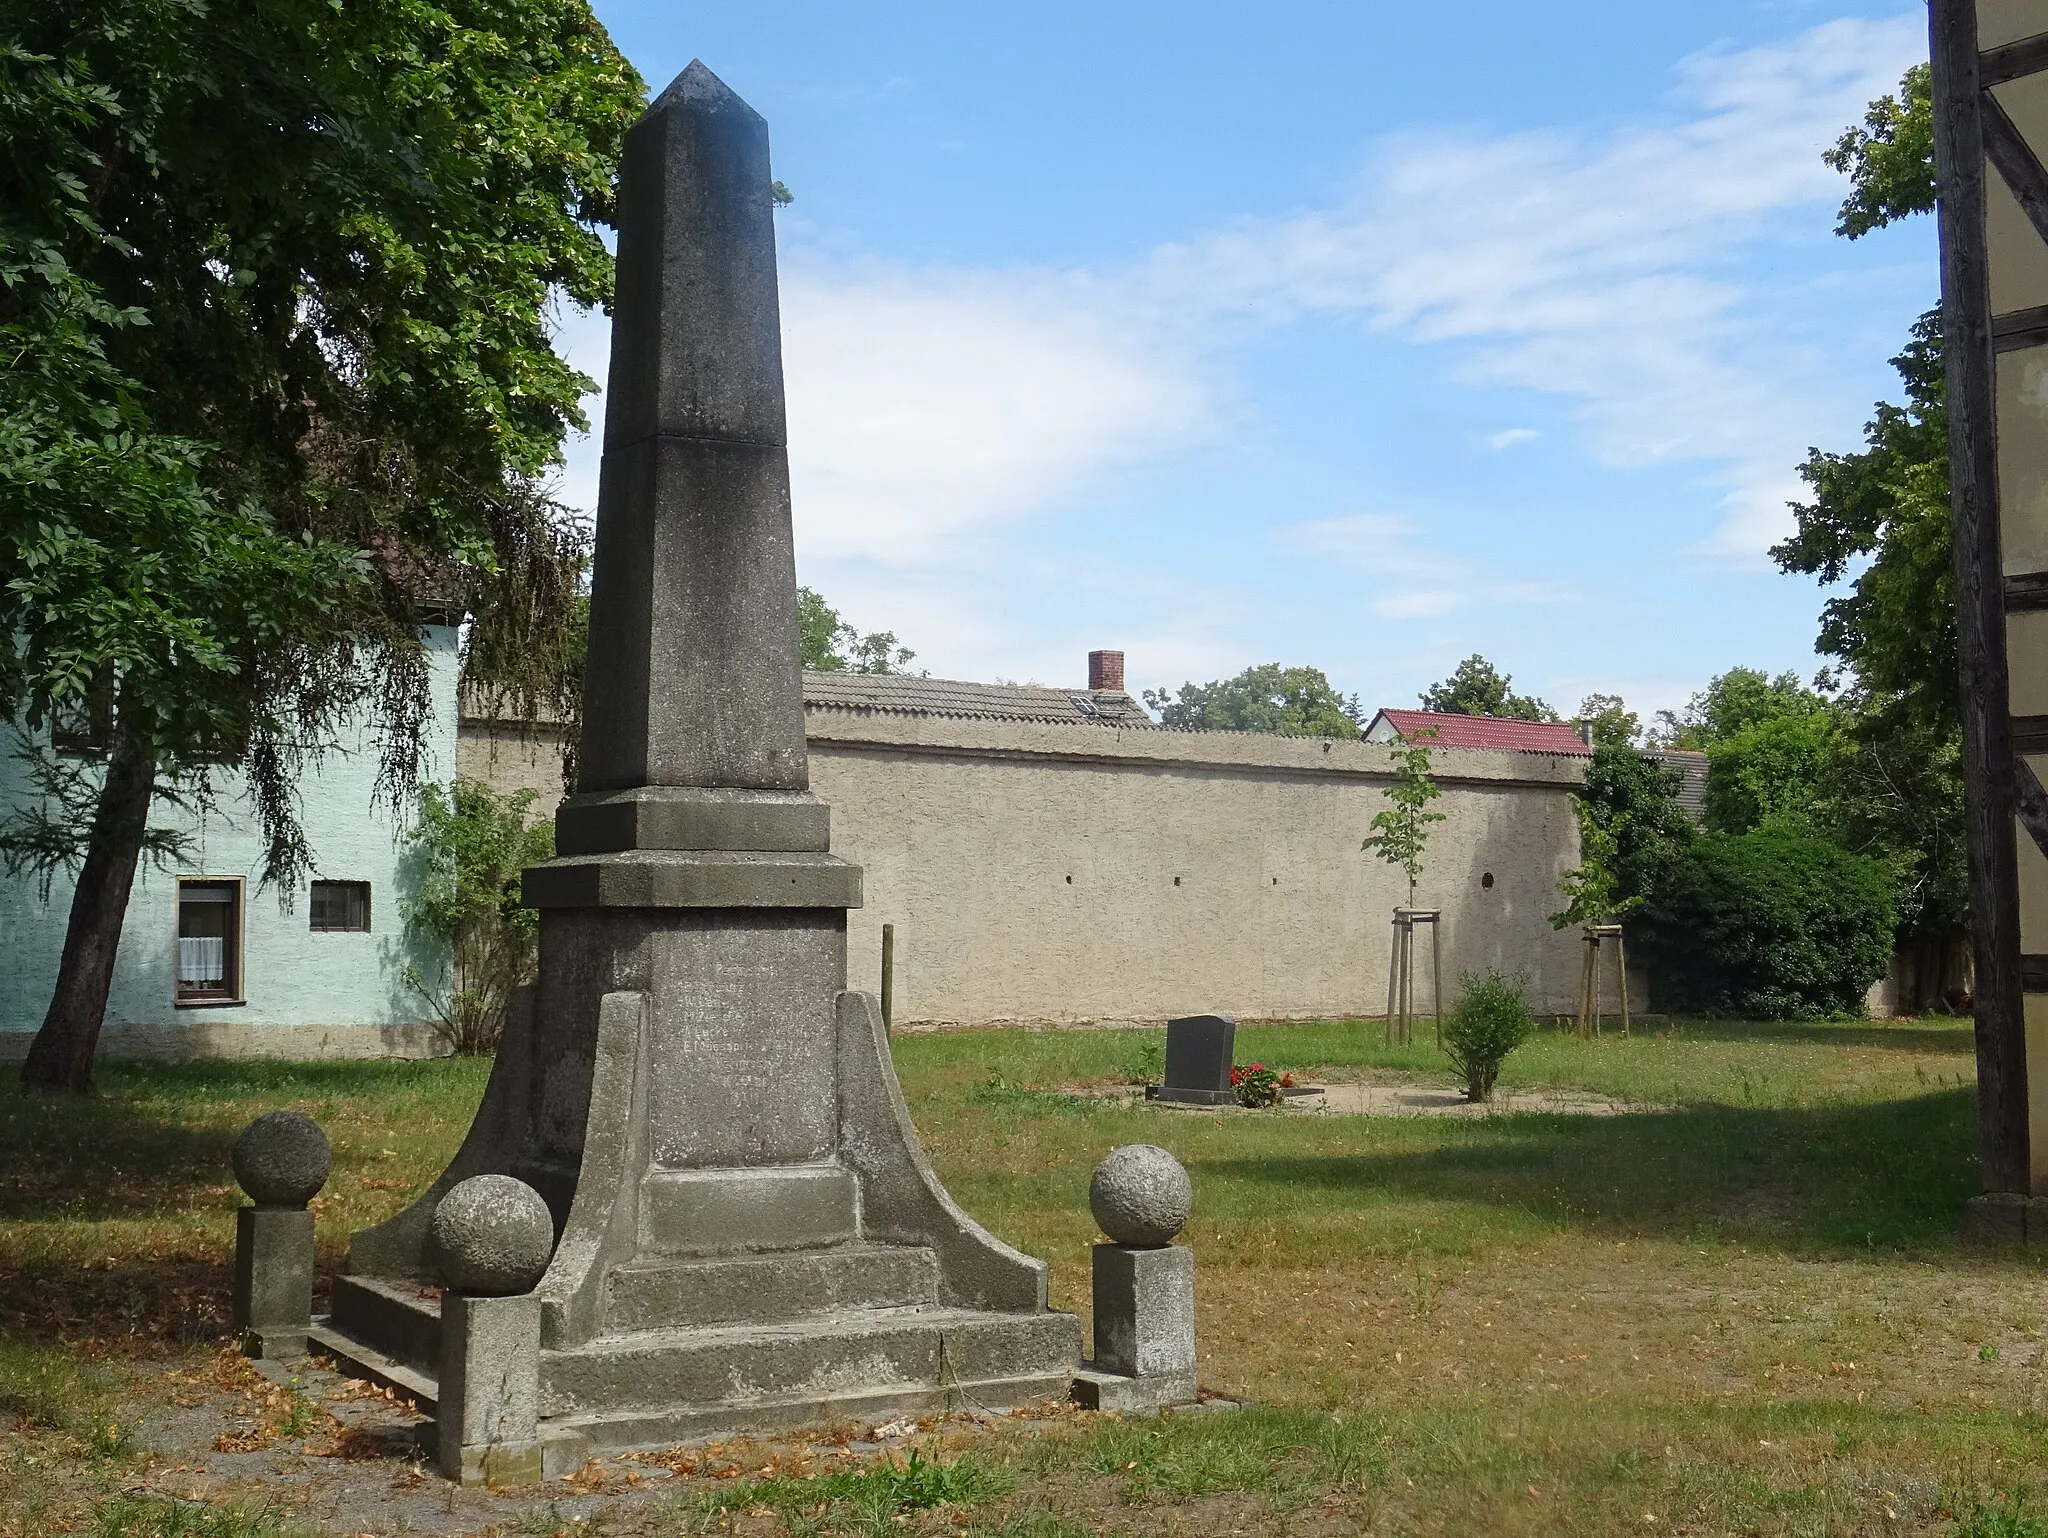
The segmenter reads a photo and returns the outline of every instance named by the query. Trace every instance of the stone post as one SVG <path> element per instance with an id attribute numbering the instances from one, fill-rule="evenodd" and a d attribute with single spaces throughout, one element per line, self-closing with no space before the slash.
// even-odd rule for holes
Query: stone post
<path id="1" fill-rule="evenodd" d="M 554 1245 L 554 1223 L 540 1194 L 512 1176 L 484 1174 L 461 1181 L 442 1198 L 431 1221 L 429 1243 L 446 1285 L 441 1306 L 441 1353 L 436 1406 L 438 1458 L 445 1475 L 463 1484 L 502 1487 L 534 1483 L 544 1478 L 539 1406 L 541 1299 L 530 1290 L 545 1271 Z"/>
<path id="2" fill-rule="evenodd" d="M 254 1359 L 274 1359 L 304 1355 L 311 1319 L 316 1227 L 307 1205 L 323 1186 L 331 1168 L 331 1150 L 319 1126 L 300 1113 L 276 1111 L 257 1118 L 242 1132 L 233 1149 L 233 1166 L 238 1181 L 255 1203 L 238 1209 L 232 1308 L 232 1322 L 243 1352 Z"/>
<path id="3" fill-rule="evenodd" d="M 1170 1244 L 1191 1212 L 1192 1186 L 1185 1170 L 1169 1152 L 1153 1145 L 1128 1145 L 1115 1151 L 1098 1166 L 1090 1185 L 1090 1206 L 1100 1227 L 1114 1242 L 1096 1245 L 1091 1253 L 1095 1356 L 1075 1375 L 1074 1398 L 1084 1406 L 1102 1410 L 1140 1410 L 1194 1402 L 1198 1396 L 1194 1322 L 1194 1257 L 1191 1249 Z"/>

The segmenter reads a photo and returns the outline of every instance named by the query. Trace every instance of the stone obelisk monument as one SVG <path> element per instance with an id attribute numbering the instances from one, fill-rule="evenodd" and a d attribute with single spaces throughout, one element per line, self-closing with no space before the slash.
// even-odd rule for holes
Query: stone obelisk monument
<path id="1" fill-rule="evenodd" d="M 846 991 L 846 911 L 860 903 L 860 871 L 829 854 L 829 809 L 807 787 L 767 125 L 700 63 L 691 64 L 628 134 L 621 178 L 617 286 L 578 788 L 557 812 L 557 859 L 526 873 L 524 895 L 541 910 L 539 983 L 522 993 L 469 1140 L 433 1190 L 388 1223 L 356 1235 L 320 1344 L 366 1371 L 429 1398 L 441 1347 L 437 1309 L 416 1284 L 437 1271 L 426 1233 L 443 1194 L 478 1173 L 512 1175 L 540 1192 L 558 1235 L 537 1299 L 541 1331 L 533 1399 L 550 1468 L 598 1447 L 644 1445 L 752 1426 L 1064 1395 L 1079 1352 L 1075 1320 L 1046 1310 L 1044 1264 L 1012 1251 L 962 1214 L 929 1170 L 904 1107 L 873 999 Z"/>

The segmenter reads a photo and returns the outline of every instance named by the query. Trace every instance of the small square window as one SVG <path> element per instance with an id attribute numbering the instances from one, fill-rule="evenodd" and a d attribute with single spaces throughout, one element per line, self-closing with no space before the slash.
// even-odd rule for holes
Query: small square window
<path id="1" fill-rule="evenodd" d="M 242 883 L 229 880 L 181 880 L 178 885 L 178 913 L 176 995 L 178 1003 L 219 1003 L 239 1001 L 241 988 L 240 959 Z"/>
<path id="2" fill-rule="evenodd" d="M 319 932 L 367 932 L 370 928 L 370 884 L 366 882 L 317 880 L 311 883 L 311 904 L 310 929 Z"/>

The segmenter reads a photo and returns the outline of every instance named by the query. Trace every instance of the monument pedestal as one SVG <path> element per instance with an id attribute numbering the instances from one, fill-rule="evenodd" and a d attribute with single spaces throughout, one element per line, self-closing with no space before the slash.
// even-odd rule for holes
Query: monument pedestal
<path id="1" fill-rule="evenodd" d="M 557 858 L 524 874 L 524 899 L 541 911 L 538 983 L 520 994 L 468 1140 L 433 1189 L 388 1222 L 352 1237 L 350 1266 L 314 1339 L 324 1350 L 426 1405 L 476 1387 L 445 1382 L 449 1330 L 478 1328 L 475 1307 L 442 1312 L 429 1288 L 428 1227 L 441 1196 L 473 1174 L 508 1174 L 537 1190 L 554 1216 L 557 1243 L 537 1287 L 538 1350 L 510 1353 L 493 1403 L 534 1407 L 533 1426 L 493 1434 L 551 1476 L 597 1450 L 799 1423 L 1015 1404 L 1065 1395 L 1078 1352 L 1078 1322 L 1046 1308 L 1046 1267 L 986 1234 L 951 1201 L 925 1159 L 900 1094 L 875 1001 L 846 989 L 846 911 L 861 904 L 860 871 L 829 854 L 829 808 L 808 793 L 766 125 L 700 63 L 692 63 L 627 134 L 620 181 L 617 293 L 595 551 L 578 791 L 557 812 Z M 451 1469 L 472 1472 L 477 1407 L 466 1397 L 442 1444 Z"/>

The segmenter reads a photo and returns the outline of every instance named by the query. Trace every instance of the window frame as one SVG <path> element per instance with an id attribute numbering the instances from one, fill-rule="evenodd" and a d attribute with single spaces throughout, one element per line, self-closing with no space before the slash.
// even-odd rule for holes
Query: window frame
<path id="1" fill-rule="evenodd" d="M 371 932 L 373 923 L 372 883 L 364 880 L 318 878 L 309 883 L 309 932 L 315 934 L 366 934 Z M 324 924 L 319 921 L 317 904 L 319 889 L 324 887 L 341 888 L 360 893 L 360 923 Z"/>
<path id="2" fill-rule="evenodd" d="M 177 878 L 177 892 L 172 925 L 174 1007 L 181 1008 L 231 1007 L 246 1004 L 244 965 L 246 931 L 245 878 L 238 876 L 182 875 Z M 224 905 L 230 909 L 230 921 L 226 927 L 224 991 L 191 991 L 178 976 L 177 947 L 181 934 L 186 887 L 224 888 L 230 893 Z"/>

